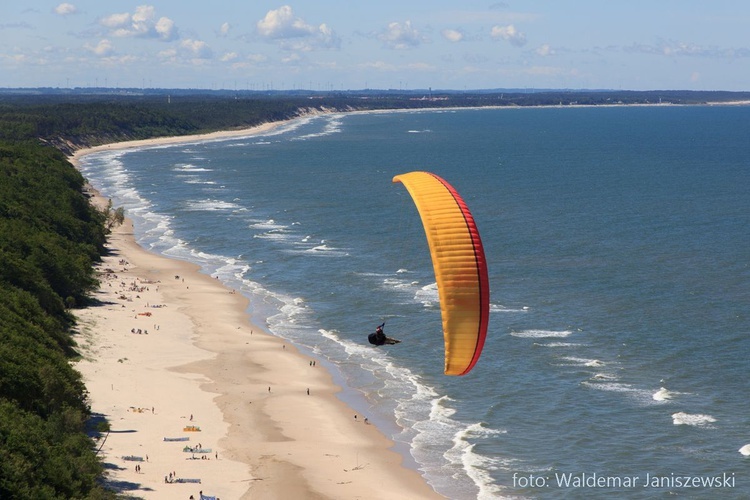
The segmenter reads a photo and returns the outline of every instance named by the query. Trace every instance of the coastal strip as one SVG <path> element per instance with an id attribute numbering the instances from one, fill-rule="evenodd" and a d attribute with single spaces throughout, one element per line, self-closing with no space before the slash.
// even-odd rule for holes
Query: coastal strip
<path id="1" fill-rule="evenodd" d="M 248 299 L 200 271 L 196 265 L 150 253 L 136 244 L 131 221 L 127 217 L 124 224 L 113 229 L 107 244 L 108 252 L 99 266 L 100 288 L 94 296 L 98 304 L 78 311 L 78 341 L 82 357 L 76 366 L 85 380 L 95 418 L 106 419 L 111 428 L 98 443 L 110 484 L 123 493 L 147 499 L 184 499 L 206 495 L 223 499 L 250 498 L 440 498 L 417 471 L 404 467 L 401 455 L 391 449 L 394 443 L 335 396 L 339 390 L 330 373 L 292 345 L 254 325 L 247 312 Z M 75 165 L 80 157 L 93 152 L 247 136 L 267 131 L 278 124 L 268 124 L 252 129 L 211 134 L 118 143 L 79 151 L 70 159 Z M 92 189 L 92 202 L 103 208 L 108 202 Z"/>

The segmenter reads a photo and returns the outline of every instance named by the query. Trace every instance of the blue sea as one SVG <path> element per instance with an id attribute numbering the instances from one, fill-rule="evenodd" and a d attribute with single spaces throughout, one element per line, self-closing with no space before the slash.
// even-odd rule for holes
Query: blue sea
<path id="1" fill-rule="evenodd" d="M 750 457 L 739 452 L 750 440 L 750 106 L 629 107 L 486 109 L 337 114 L 300 118 L 256 137 L 97 153 L 82 158 L 82 170 L 87 179 L 134 220 L 138 242 L 153 252 L 193 262 L 251 299 L 250 314 L 274 334 L 295 344 L 333 372 L 344 400 L 393 439 L 407 466 L 417 469 L 438 492 L 451 499 L 526 498 L 594 498 L 613 494 L 625 498 L 750 498 Z M 491 287 L 491 317 L 483 355 L 472 372 L 462 377 L 443 376 L 443 341 L 436 283 L 421 222 L 407 191 L 391 177 L 414 170 L 428 170 L 444 178 L 461 194 L 475 217 L 486 251 Z M 402 344 L 377 348 L 367 343 L 367 334 L 384 321 L 386 334 L 403 340 Z"/>

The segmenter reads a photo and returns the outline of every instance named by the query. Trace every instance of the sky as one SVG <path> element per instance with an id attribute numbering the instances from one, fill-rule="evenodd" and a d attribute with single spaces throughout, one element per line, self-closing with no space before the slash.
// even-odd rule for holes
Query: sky
<path id="1" fill-rule="evenodd" d="M 35 87 L 183 88 L 257 90 L 450 89 L 454 90 L 509 89 L 720 90 L 750 91 L 750 2 L 739 0 L 451 0 L 379 0 L 375 2 L 352 0 L 83 0 L 0 0 L 0 88 Z"/>

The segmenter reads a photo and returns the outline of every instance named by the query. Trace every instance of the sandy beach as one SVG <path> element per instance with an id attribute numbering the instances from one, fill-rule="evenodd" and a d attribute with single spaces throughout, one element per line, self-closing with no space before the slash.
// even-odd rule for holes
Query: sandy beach
<path id="1" fill-rule="evenodd" d="M 302 355 L 294 346 L 264 331 L 247 315 L 247 299 L 187 262 L 167 258 L 148 252 L 136 244 L 130 220 L 113 230 L 108 242 L 109 251 L 99 268 L 101 286 L 95 295 L 98 305 L 77 311 L 81 360 L 75 364 L 86 382 L 94 415 L 108 420 L 112 430 L 98 443 L 110 484 L 121 492 L 146 499 L 199 499 L 201 494 L 222 499 L 257 498 L 409 498 L 440 498 L 417 471 L 402 466 L 402 457 L 391 449 L 393 443 L 335 396 L 339 389 L 318 360 Z M 104 150 L 245 136 L 268 130 L 273 123 L 249 130 L 112 144 L 77 152 L 71 159 L 73 163 L 84 154 Z M 93 203 L 106 204 L 92 189 Z"/>

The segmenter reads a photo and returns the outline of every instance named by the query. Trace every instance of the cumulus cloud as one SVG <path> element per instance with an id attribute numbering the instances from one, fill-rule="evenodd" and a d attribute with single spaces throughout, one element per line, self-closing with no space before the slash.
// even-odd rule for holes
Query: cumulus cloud
<path id="1" fill-rule="evenodd" d="M 220 61 L 223 62 L 229 62 L 234 60 L 238 58 L 238 54 L 235 52 L 228 52 L 224 54 L 220 57 Z"/>
<path id="2" fill-rule="evenodd" d="M 100 19 L 99 23 L 103 26 L 110 28 L 116 28 L 124 25 L 129 22 L 131 17 L 129 13 L 122 13 L 118 14 L 113 14 L 104 18 Z"/>
<path id="3" fill-rule="evenodd" d="M 509 25 L 505 26 L 494 26 L 491 31 L 492 38 L 505 40 L 518 47 L 525 45 L 526 41 L 526 37 L 525 34 L 517 30 L 514 25 Z"/>
<path id="4" fill-rule="evenodd" d="M 85 48 L 100 57 L 105 57 L 111 55 L 114 51 L 112 43 L 107 39 L 101 39 L 97 45 L 86 44 Z"/>
<path id="5" fill-rule="evenodd" d="M 77 13 L 77 9 L 74 4 L 66 3 L 62 3 L 55 7 L 54 12 L 59 15 L 65 16 Z"/>
<path id="6" fill-rule="evenodd" d="M 268 11 L 264 19 L 257 22 L 258 33 L 263 37 L 274 39 L 301 37 L 310 36 L 315 29 L 299 18 L 295 18 L 291 7 L 287 5 L 275 10 Z"/>
<path id="7" fill-rule="evenodd" d="M 204 65 L 208 60 L 213 58 L 213 52 L 206 42 L 200 40 L 190 39 L 183 39 L 177 44 L 159 52 L 158 56 L 163 60 L 171 63 L 182 64 Z"/>
<path id="8" fill-rule="evenodd" d="M 192 58 L 201 59 L 210 59 L 214 54 L 206 42 L 200 40 L 188 39 L 180 41 L 180 48 L 185 55 Z"/>
<path id="9" fill-rule="evenodd" d="M 412 26 L 411 21 L 408 20 L 403 23 L 393 22 L 388 25 L 383 32 L 378 35 L 378 39 L 384 43 L 387 47 L 400 50 L 417 47 L 422 43 L 423 39 L 422 35 Z"/>
<path id="10" fill-rule="evenodd" d="M 444 39 L 451 42 L 459 42 L 463 40 L 464 36 L 462 32 L 457 30 L 451 29 L 445 29 L 440 32 Z"/>
<path id="11" fill-rule="evenodd" d="M 219 32 L 220 36 L 227 36 L 231 28 L 231 27 L 230 23 L 226 22 L 221 25 Z"/>
<path id="12" fill-rule="evenodd" d="M 134 13 L 116 13 L 100 19 L 99 23 L 103 26 L 109 29 L 112 35 L 118 37 L 137 37 L 158 39 L 164 41 L 171 41 L 178 38 L 178 33 L 173 21 L 166 17 L 156 18 L 155 10 L 154 6 L 145 5 L 137 6 Z"/>
<path id="13" fill-rule="evenodd" d="M 340 39 L 330 27 L 323 23 L 318 26 L 312 25 L 300 18 L 295 16 L 291 7 L 286 5 L 274 10 L 268 11 L 265 17 L 256 23 L 257 33 L 262 38 L 280 43 L 285 48 L 299 50 L 313 50 L 317 48 L 337 48 L 340 44 Z"/>
<path id="14" fill-rule="evenodd" d="M 171 19 L 165 17 L 161 17 L 154 26 L 155 31 L 158 35 L 158 37 L 164 40 L 170 40 L 175 37 L 176 31 L 174 23 Z"/>

